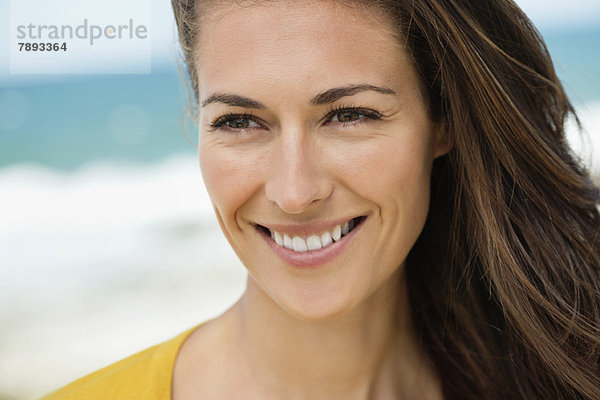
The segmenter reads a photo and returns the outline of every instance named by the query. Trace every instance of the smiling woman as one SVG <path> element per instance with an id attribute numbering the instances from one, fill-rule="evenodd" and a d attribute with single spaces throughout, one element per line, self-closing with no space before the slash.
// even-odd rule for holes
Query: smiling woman
<path id="1" fill-rule="evenodd" d="M 596 399 L 600 397 L 600 223 L 598 191 L 565 143 L 563 124 L 572 111 L 541 40 L 523 13 L 509 0 L 319 1 L 214 1 L 172 0 L 197 109 L 200 169 L 222 231 L 248 271 L 247 289 L 239 301 L 222 315 L 182 335 L 75 382 L 50 398 L 265 399 Z"/>
<path id="2" fill-rule="evenodd" d="M 449 140 L 429 117 L 417 74 L 407 53 L 401 49 L 390 25 L 381 18 L 327 2 L 292 6 L 288 4 L 213 10 L 224 15 L 205 21 L 206 33 L 198 42 L 197 71 L 200 104 L 199 116 L 200 132 L 199 155 L 204 180 L 225 235 L 251 275 L 244 301 L 255 305 L 254 296 L 262 296 L 271 307 L 253 311 L 263 315 L 284 312 L 297 333 L 313 327 L 315 338 L 324 333 L 305 321 L 347 320 L 350 315 L 363 315 L 355 329 L 359 333 L 369 320 L 397 290 L 383 283 L 396 281 L 403 261 L 422 230 L 427 215 L 432 159 L 449 151 Z M 322 354 L 326 349 L 310 344 L 293 358 L 315 359 L 310 349 Z M 362 348 L 360 354 L 345 354 L 367 360 L 379 354 Z M 337 21 L 335 28 L 314 17 L 314 12 L 329 21 Z M 236 63 L 229 62 L 229 54 L 237 54 Z M 286 38 L 283 52 L 281 42 L 273 38 Z M 333 364 L 319 374 L 325 377 Z M 212 52 L 227 46 L 228 52 Z M 348 383 L 357 377 L 347 375 Z"/>

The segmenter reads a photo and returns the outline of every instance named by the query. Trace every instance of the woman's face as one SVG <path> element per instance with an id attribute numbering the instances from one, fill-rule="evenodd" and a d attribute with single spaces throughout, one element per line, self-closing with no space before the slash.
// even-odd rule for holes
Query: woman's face
<path id="1" fill-rule="evenodd" d="M 433 159 L 447 152 L 449 147 L 437 127 L 429 118 L 415 69 L 385 21 L 365 9 L 344 7 L 333 2 L 273 2 L 247 7 L 230 5 L 211 12 L 203 25 L 197 60 L 200 110 L 199 157 L 204 180 L 223 231 L 249 272 L 250 283 L 289 313 L 301 319 L 320 320 L 346 312 L 366 300 L 404 268 L 404 260 L 422 230 L 428 210 L 430 173 Z M 344 236 L 346 222 L 352 229 Z"/>

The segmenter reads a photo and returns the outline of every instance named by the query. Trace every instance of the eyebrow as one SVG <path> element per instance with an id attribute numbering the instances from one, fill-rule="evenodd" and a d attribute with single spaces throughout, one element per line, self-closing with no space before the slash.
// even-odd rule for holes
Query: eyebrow
<path id="1" fill-rule="evenodd" d="M 245 108 L 263 109 L 266 108 L 263 104 L 255 100 L 249 98 L 234 94 L 219 93 L 215 93 L 211 95 L 201 103 L 201 107 L 204 107 L 212 103 L 220 102 L 231 106 L 235 106 Z"/>
<path id="2" fill-rule="evenodd" d="M 331 103 L 336 101 L 343 97 L 349 96 L 366 91 L 373 91 L 384 94 L 396 94 L 396 92 L 390 88 L 382 87 L 366 84 L 361 84 L 359 85 L 351 85 L 329 89 L 322 93 L 317 95 L 311 99 L 309 103 L 312 105 L 321 105 Z"/>
<path id="3" fill-rule="evenodd" d="M 315 106 L 332 103 L 344 97 L 351 96 L 358 93 L 366 91 L 373 91 L 384 94 L 396 94 L 396 92 L 390 88 L 371 85 L 369 84 L 359 84 L 333 88 L 327 90 L 313 97 L 308 103 Z M 201 102 L 201 108 L 213 103 L 223 103 L 232 106 L 257 109 L 264 109 L 267 107 L 260 102 L 240 95 L 223 93 L 214 93 Z"/>

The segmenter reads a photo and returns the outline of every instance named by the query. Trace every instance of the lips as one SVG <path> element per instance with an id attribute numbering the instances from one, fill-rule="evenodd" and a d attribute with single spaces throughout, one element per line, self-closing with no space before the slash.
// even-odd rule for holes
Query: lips
<path id="1" fill-rule="evenodd" d="M 258 226 L 280 247 L 285 248 L 300 253 L 315 251 L 326 248 L 339 241 L 348 234 L 366 218 L 362 216 L 345 221 L 346 222 L 335 225 L 328 229 L 302 234 L 294 233 L 300 230 L 307 230 L 301 227 L 290 227 L 278 226 L 277 230 L 260 225 Z"/>

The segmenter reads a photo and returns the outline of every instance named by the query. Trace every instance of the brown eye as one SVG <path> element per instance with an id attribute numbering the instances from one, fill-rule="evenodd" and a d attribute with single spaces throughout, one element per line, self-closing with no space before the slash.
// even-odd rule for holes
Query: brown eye
<path id="1" fill-rule="evenodd" d="M 344 110 L 335 114 L 333 120 L 332 118 L 332 122 L 352 122 L 357 120 L 360 119 L 366 115 L 357 110 Z"/>
<path id="2" fill-rule="evenodd" d="M 327 114 L 325 120 L 327 124 L 337 124 L 343 127 L 349 126 L 364 122 L 368 120 L 378 120 L 382 118 L 383 115 L 373 110 L 355 107 L 348 107 L 346 108 L 341 108 L 333 110 Z"/>
<path id="3" fill-rule="evenodd" d="M 250 125 L 250 120 L 247 118 L 236 118 L 225 122 L 225 126 L 226 125 L 230 128 L 237 129 L 241 129 L 248 128 Z"/>
<path id="4" fill-rule="evenodd" d="M 256 118 L 249 114 L 241 114 L 237 115 L 226 115 L 219 118 L 208 126 L 212 127 L 210 128 L 217 129 L 242 130 L 246 129 L 261 128 L 262 126 L 254 119 Z"/>

